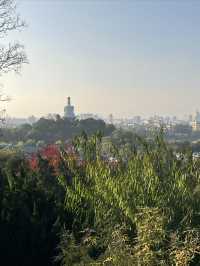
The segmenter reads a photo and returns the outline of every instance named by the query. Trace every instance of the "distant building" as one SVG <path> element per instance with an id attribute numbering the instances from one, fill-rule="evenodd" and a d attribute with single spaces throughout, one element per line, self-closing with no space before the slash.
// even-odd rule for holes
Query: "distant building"
<path id="1" fill-rule="evenodd" d="M 90 113 L 82 113 L 78 115 L 77 114 L 77 118 L 80 120 L 92 119 L 90 118 L 95 119 L 97 120 L 101 118 L 98 116 L 98 115 Z"/>
<path id="2" fill-rule="evenodd" d="M 113 124 L 114 118 L 113 119 L 113 114 L 110 114 L 108 120 L 109 123 L 112 124 Z"/>
<path id="3" fill-rule="evenodd" d="M 200 113 L 197 111 L 193 121 L 192 122 L 192 129 L 195 131 L 200 131 Z"/>
<path id="4" fill-rule="evenodd" d="M 193 119 L 193 117 L 191 113 L 188 117 L 188 122 L 191 123 L 192 123 Z"/>
<path id="5" fill-rule="evenodd" d="M 134 116 L 133 119 L 134 123 L 139 125 L 140 123 L 141 125 L 141 117 L 139 116 Z"/>
<path id="6" fill-rule="evenodd" d="M 71 99 L 69 96 L 67 99 L 68 104 L 67 102 L 67 106 L 65 106 L 64 111 L 64 117 L 71 119 L 75 118 L 74 108 L 75 107 L 71 105 Z"/>

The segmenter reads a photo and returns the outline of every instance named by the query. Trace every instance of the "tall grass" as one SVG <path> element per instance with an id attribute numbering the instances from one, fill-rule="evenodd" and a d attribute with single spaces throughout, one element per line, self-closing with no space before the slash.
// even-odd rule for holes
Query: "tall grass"
<path id="1" fill-rule="evenodd" d="M 190 265 L 196 259 L 199 249 L 200 195 L 200 160 L 193 160 L 190 150 L 183 154 L 181 158 L 177 158 L 176 154 L 165 142 L 162 134 L 155 137 L 154 140 L 148 141 L 138 138 L 137 149 L 127 151 L 128 156 L 121 155 L 118 149 L 111 145 L 109 152 L 115 158 L 115 162 L 109 162 L 102 158 L 102 144 L 100 135 L 89 138 L 83 136 L 75 140 L 77 154 L 81 154 L 82 162 L 77 163 L 77 158 L 68 156 L 64 151 L 62 155 L 64 167 L 71 177 L 71 181 L 67 183 L 65 174 L 59 176 L 59 181 L 65 189 L 65 208 L 74 213 L 75 217 L 73 227 L 82 229 L 91 228 L 95 231 L 93 246 L 87 246 L 80 236 L 74 235 L 76 246 L 86 249 L 89 260 L 83 264 L 71 261 L 71 265 L 117 265 L 121 266 L 128 265 Z M 62 250 L 60 257 L 63 265 L 67 265 L 68 256 Z M 65 248 L 71 248 L 69 243 Z M 99 255 L 94 257 L 95 251 Z M 91 236 L 87 234 L 84 239 Z M 90 254 L 92 248 L 94 255 Z M 98 253 L 99 248 L 102 252 Z"/>

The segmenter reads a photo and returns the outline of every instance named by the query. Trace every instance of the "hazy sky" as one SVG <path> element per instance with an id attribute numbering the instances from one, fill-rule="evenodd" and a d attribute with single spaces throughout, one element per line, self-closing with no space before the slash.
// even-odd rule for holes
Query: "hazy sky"
<path id="1" fill-rule="evenodd" d="M 25 45 L 30 64 L 23 67 L 21 75 L 8 74 L 0 78 L 4 86 L 4 92 L 13 98 L 6 108 L 9 115 L 22 117 L 32 115 L 41 116 L 50 113 L 62 113 L 68 95 L 72 96 L 72 101 L 78 113 L 92 112 L 107 115 L 111 113 L 118 117 L 159 114 L 164 115 L 181 115 L 193 112 L 200 107 L 200 1 L 196 0 L 183 1 L 179 0 L 139 0 L 122 1 L 108 0 L 96 1 L 76 0 L 72 1 L 66 0 L 18 0 L 18 10 L 29 26 L 22 32 L 9 36 L 21 41 Z"/>

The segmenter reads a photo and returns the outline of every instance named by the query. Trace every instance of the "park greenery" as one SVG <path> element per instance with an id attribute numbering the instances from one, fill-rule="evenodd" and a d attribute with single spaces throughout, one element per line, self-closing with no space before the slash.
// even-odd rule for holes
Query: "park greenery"
<path id="1" fill-rule="evenodd" d="M 101 133 L 97 133 L 90 136 L 84 133 L 75 137 L 71 143 L 66 146 L 60 145 L 57 150 L 47 149 L 46 152 L 35 154 L 30 158 L 14 151 L 2 151 L 0 155 L 0 233 L 1 237 L 0 254 L 2 265 L 40 265 L 87 266 L 92 265 L 127 266 L 132 265 L 151 266 L 160 265 L 173 266 L 200 265 L 200 230 L 200 163 L 199 159 L 194 160 L 190 150 L 182 152 L 182 156 L 177 158 L 173 150 L 165 141 L 162 132 L 150 139 L 135 136 L 134 145 L 118 144 L 110 142 L 103 142 Z"/>
<path id="2" fill-rule="evenodd" d="M 0 141 L 4 142 L 13 143 L 15 144 L 22 141 L 25 142 L 29 141 L 35 143 L 39 141 L 46 143 L 54 143 L 57 141 L 65 141 L 70 139 L 76 136 L 76 135 L 80 135 L 83 131 L 89 135 L 93 134 L 98 131 L 100 131 L 105 135 L 110 135 L 115 128 L 111 125 L 106 124 L 103 120 L 89 119 L 82 120 L 74 119 L 73 120 L 66 118 L 61 118 L 58 114 L 56 119 L 41 118 L 33 124 L 24 124 L 20 126 L 12 128 L 6 126 L 6 127 L 1 129 Z"/>

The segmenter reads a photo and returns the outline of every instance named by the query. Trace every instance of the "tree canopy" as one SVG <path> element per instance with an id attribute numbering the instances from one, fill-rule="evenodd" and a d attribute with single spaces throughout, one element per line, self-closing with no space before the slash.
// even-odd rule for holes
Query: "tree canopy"
<path id="1" fill-rule="evenodd" d="M 70 120 L 66 118 L 62 118 L 58 117 L 56 120 L 52 119 L 41 118 L 35 123 L 31 125 L 29 124 L 25 124 L 15 128 L 6 128 L 2 129 L 2 133 L 0 137 L 0 141 L 11 142 L 26 141 L 30 139 L 37 141 L 45 141 L 46 143 L 50 143 L 55 142 L 60 140 L 65 141 L 70 139 L 77 135 L 80 135 L 83 131 L 89 135 L 93 134 L 98 131 L 101 131 L 103 135 L 110 135 L 115 128 L 113 125 L 108 125 L 102 120 L 89 119 L 83 120 Z"/>

